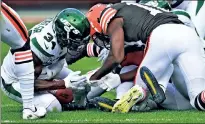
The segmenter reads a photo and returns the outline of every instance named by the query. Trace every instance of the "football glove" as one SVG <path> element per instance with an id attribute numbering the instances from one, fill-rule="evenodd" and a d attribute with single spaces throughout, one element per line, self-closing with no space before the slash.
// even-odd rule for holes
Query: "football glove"
<path id="1" fill-rule="evenodd" d="M 104 49 L 103 48 L 98 56 L 99 57 L 97 61 L 99 61 L 97 62 L 101 61 L 101 63 L 105 63 L 104 62 L 108 56 L 109 52 L 109 50 L 105 48 Z"/>
<path id="2" fill-rule="evenodd" d="M 75 71 L 77 72 L 71 72 L 67 77 L 63 79 L 65 83 L 65 87 L 67 88 L 71 88 L 73 90 L 81 90 L 82 88 L 82 90 L 86 88 L 84 87 L 86 84 L 86 77 L 84 76 L 82 76 L 78 75 L 82 72 L 78 71 Z"/>
<path id="3" fill-rule="evenodd" d="M 110 73 L 105 76 L 101 78 L 101 82 L 99 83 L 102 83 L 98 85 L 103 89 L 107 89 L 105 90 L 109 91 L 115 88 L 121 84 L 121 80 L 119 75 L 117 74 L 115 74 L 111 72 L 112 73 Z"/>

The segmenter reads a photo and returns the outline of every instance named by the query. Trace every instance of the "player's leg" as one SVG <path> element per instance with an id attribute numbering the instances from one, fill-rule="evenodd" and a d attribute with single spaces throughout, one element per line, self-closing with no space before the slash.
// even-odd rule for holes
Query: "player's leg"
<path id="1" fill-rule="evenodd" d="M 193 107 L 194 107 L 199 110 L 205 110 L 205 101 L 203 96 L 205 95 L 203 91 L 205 90 L 205 67 L 202 55 L 200 55 L 203 54 L 203 51 L 201 50 L 202 51 L 201 53 L 202 54 L 197 53 L 196 54 L 188 52 L 187 52 L 181 55 L 176 59 L 176 63 L 179 67 L 179 68 L 182 72 L 183 77 L 184 77 L 187 88 L 188 93 L 190 101 Z M 194 66 L 189 66 L 193 64 L 194 62 Z M 197 60 L 199 61 L 194 61 Z"/>
<path id="2" fill-rule="evenodd" d="M 35 93 L 33 100 L 33 104 L 38 108 L 39 107 L 43 107 L 47 109 L 47 111 L 50 111 L 55 108 L 56 110 L 61 111 L 62 111 L 62 110 L 61 106 L 59 102 L 52 94 L 45 92 L 43 93 Z M 2 82 L 1 86 L 2 90 L 5 94 L 6 95 L 13 100 L 17 102 L 22 103 L 22 98 L 21 94 L 20 83 L 18 82 L 10 84 L 6 84 L 6 83 L 2 77 Z"/>
<path id="3" fill-rule="evenodd" d="M 41 106 L 45 108 L 47 108 L 45 109 L 49 112 L 56 111 L 60 112 L 62 111 L 62 107 L 60 103 L 57 99 L 56 97 L 49 93 L 45 91 L 46 92 L 43 92 L 35 93 L 34 102 L 35 106 Z"/>
<path id="4" fill-rule="evenodd" d="M 175 45 L 175 47 L 181 47 L 181 52 L 175 59 L 173 63 L 176 64 L 181 72 L 182 76 L 182 78 L 184 78 L 186 85 L 190 101 L 193 107 L 197 108 L 198 109 L 205 110 L 203 106 L 204 106 L 203 91 L 205 88 L 205 69 L 204 56 L 204 52 L 202 44 L 199 37 L 197 35 L 194 31 L 187 27 L 182 27 L 181 25 L 181 28 L 177 31 L 181 31 L 184 33 L 179 35 L 181 35 L 180 41 L 176 39 L 176 41 L 172 41 L 175 42 L 177 41 L 178 44 L 183 44 L 183 48 L 179 45 Z M 183 37 L 187 34 L 187 38 Z M 172 57 L 171 54 L 170 57 Z M 195 66 L 190 66 L 193 65 Z"/>
<path id="5" fill-rule="evenodd" d="M 116 99 L 120 99 L 126 92 L 134 86 L 134 82 L 133 81 L 129 81 L 127 82 L 122 82 L 116 89 Z M 131 71 L 137 67 L 134 65 L 129 65 L 131 66 L 126 66 L 121 69 L 120 74 L 121 74 Z"/>
<path id="6" fill-rule="evenodd" d="M 119 85 L 116 89 L 116 99 L 121 99 L 124 94 L 128 91 L 134 86 L 134 82 L 123 82 L 123 83 Z"/>
<path id="7" fill-rule="evenodd" d="M 166 88 L 168 83 L 168 80 L 166 81 L 161 81 L 160 79 L 171 64 L 172 60 L 169 57 L 166 51 L 168 46 L 166 41 L 161 41 L 163 40 L 161 39 L 166 40 L 163 36 L 162 32 L 166 34 L 167 31 L 163 32 L 166 28 L 161 30 L 161 28 L 157 29 L 159 30 L 154 30 L 151 35 L 148 42 L 147 43 L 146 50 L 144 58 L 141 63 L 139 67 L 140 68 L 143 66 L 145 66 L 151 70 L 151 71 L 159 82 L 164 88 L 164 92 Z M 139 86 L 144 87 L 142 88 L 147 89 L 147 87 L 144 83 L 140 76 L 139 71 L 141 69 L 138 69 L 138 70 L 135 82 L 136 85 L 132 88 L 117 102 L 113 108 L 113 111 L 117 111 L 128 112 L 131 107 L 139 101 L 144 99 L 146 96 L 146 95 L 143 90 L 143 89 L 140 90 Z M 170 77 L 167 78 L 169 79 Z"/>
<path id="8" fill-rule="evenodd" d="M 176 88 L 173 83 L 169 83 L 166 90 L 165 94 L 166 98 L 164 102 L 161 104 L 160 104 L 163 108 L 173 110 L 186 110 L 193 109 L 193 108 L 190 103 L 188 98 L 187 100 Z"/>
<path id="9" fill-rule="evenodd" d="M 186 11 L 192 16 L 192 20 L 201 38 L 205 38 L 205 24 L 204 19 L 205 21 L 205 1 L 201 0 L 196 0 L 198 1 L 190 1 L 190 3 L 187 8 Z"/>
<path id="10" fill-rule="evenodd" d="M 172 53 L 170 52 L 174 50 L 178 53 L 176 54 L 168 54 L 170 59 L 171 57 L 173 61 L 173 64 L 176 64 L 179 68 L 182 74 L 182 78 L 184 78 L 187 88 L 190 101 L 192 106 L 198 109 L 203 110 L 204 110 L 205 101 L 203 96 L 204 94 L 203 90 L 205 89 L 205 71 L 204 56 L 204 52 L 202 44 L 199 37 L 197 35 L 194 30 L 185 26 L 181 25 L 173 25 L 169 27 L 170 32 L 172 29 L 173 31 L 171 34 L 171 32 L 169 33 L 176 37 L 173 37 L 170 41 L 168 38 L 167 42 L 171 42 L 174 44 L 168 44 L 171 46 L 167 47 L 168 53 Z M 183 32 L 183 34 L 178 34 L 178 32 L 179 32 Z M 178 30 L 179 31 L 175 33 L 174 30 Z M 168 35 L 164 35 L 165 37 L 169 37 Z M 174 48 L 175 49 L 170 49 L 170 48 Z M 193 65 L 195 66 L 190 66 Z"/>
<path id="11" fill-rule="evenodd" d="M 31 115 L 32 117 L 31 118 L 23 117 L 25 119 L 32 119 L 37 117 L 32 116 L 32 115 L 31 109 L 34 112 L 35 108 L 33 104 L 34 90 L 33 86 L 34 82 L 34 70 L 32 53 L 29 46 L 27 30 L 24 24 L 17 13 L 11 8 L 5 4 L 6 3 L 1 2 L 1 11 L 2 15 L 1 26 L 1 35 L 2 41 L 6 42 L 10 47 L 11 45 L 11 50 L 8 52 L 11 52 L 13 56 L 15 64 L 15 73 L 17 77 L 21 80 L 20 83 L 21 93 L 23 101 L 23 108 L 26 109 L 27 113 L 31 113 L 27 115 Z M 9 61 L 10 64 L 14 61 Z"/>
<path id="12" fill-rule="evenodd" d="M 5 95 L 12 99 L 13 100 L 17 102 L 22 103 L 22 100 L 20 91 L 20 87 L 19 83 L 15 83 L 9 84 L 6 83 L 3 77 L 1 77 L 1 88 Z"/>
<path id="13" fill-rule="evenodd" d="M 27 42 L 28 35 L 26 27 L 17 13 L 11 8 L 9 6 L 2 2 L 1 11 L 2 16 L 1 21 L 1 40 L 9 45 L 12 49 L 16 49 L 20 48 L 24 46 L 25 42 Z"/>
<path id="14" fill-rule="evenodd" d="M 181 94 L 187 99 L 189 99 L 188 93 L 185 80 L 183 76 L 182 72 L 177 64 L 174 64 L 174 71 L 172 75 L 171 80 L 174 85 L 176 88 L 180 93 Z"/>
<path id="15" fill-rule="evenodd" d="M 169 67 L 173 61 L 174 60 L 179 56 L 182 56 L 188 59 L 192 58 L 192 63 L 193 61 L 199 64 L 197 65 L 199 66 L 203 66 L 203 63 L 199 63 L 200 59 L 191 56 L 187 56 L 183 53 L 188 49 L 194 50 L 189 52 L 194 54 L 196 49 L 198 55 L 199 54 L 200 54 L 199 50 L 202 45 L 195 31 L 188 27 L 183 25 L 175 24 L 166 24 L 160 26 L 153 31 L 150 37 L 150 42 L 147 43 L 147 51 L 143 60 L 139 68 L 143 66 L 148 67 L 156 78 L 159 84 L 163 87 L 165 92 L 168 83 L 168 79 L 167 81 L 163 80 L 161 80 L 164 75 L 163 75 Z M 123 103 L 121 106 L 120 104 L 129 99 L 133 94 L 133 93 L 135 86 L 124 96 L 127 96 L 127 100 L 125 97 L 125 100 L 118 101 L 119 106 L 118 107 L 119 110 L 123 110 L 124 111 L 125 107 L 123 107 Z M 142 86 L 146 89 L 146 86 L 139 75 L 139 70 L 138 70 L 136 78 L 136 84 Z M 131 100 L 129 100 L 129 107 L 127 107 L 127 109 L 131 108 L 133 104 L 135 104 L 137 101 L 131 97 Z M 187 68 L 189 69 L 185 71 L 194 71 L 190 68 Z M 183 32 L 183 34 L 179 34 L 176 30 L 180 31 L 178 32 Z M 193 63 L 189 65 L 189 66 L 194 64 Z M 130 110 L 125 110 L 125 111 L 129 111 Z M 135 94 L 133 95 L 137 95 L 139 94 Z M 202 74 L 202 72 L 199 73 Z M 184 68 L 179 68 L 182 69 Z M 136 89 L 138 88 L 137 86 Z"/>

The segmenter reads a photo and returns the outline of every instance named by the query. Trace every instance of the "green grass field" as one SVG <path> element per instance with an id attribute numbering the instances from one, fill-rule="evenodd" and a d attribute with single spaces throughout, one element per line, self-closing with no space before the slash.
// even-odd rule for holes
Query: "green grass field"
<path id="1" fill-rule="evenodd" d="M 54 112 L 48 113 L 46 117 L 42 119 L 36 120 L 22 120 L 21 115 L 22 108 L 21 104 L 11 100 L 7 97 L 1 91 L 1 118 L 3 123 L 205 123 L 205 113 L 193 110 L 187 111 L 175 111 L 163 110 L 147 112 L 141 112 L 124 114 L 114 113 L 104 112 L 97 110 L 91 109 L 93 110 L 78 111 L 56 112 Z M 96 59 L 85 58 L 69 67 L 74 70 L 80 70 L 84 73 L 99 66 L 100 64 L 101 63 L 97 63 Z M 8 50 L 8 46 L 4 45 L 3 43 L 1 52 L 2 60 L 6 54 Z M 114 91 L 103 94 L 103 96 L 111 98 L 115 98 L 115 94 Z M 32 25 L 27 25 L 29 30 Z"/>

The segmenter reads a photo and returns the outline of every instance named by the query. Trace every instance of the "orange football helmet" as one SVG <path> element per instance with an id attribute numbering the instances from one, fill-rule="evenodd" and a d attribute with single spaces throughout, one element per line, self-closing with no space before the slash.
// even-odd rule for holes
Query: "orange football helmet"
<path id="1" fill-rule="evenodd" d="M 86 15 L 90 23 L 90 27 L 91 25 L 90 29 L 92 30 L 90 32 L 91 38 L 96 32 L 101 33 L 102 33 L 102 29 L 100 25 L 99 18 L 100 20 L 100 16 L 102 12 L 106 7 L 106 4 L 97 4 L 95 5 L 91 8 L 90 9 L 87 13 Z"/>

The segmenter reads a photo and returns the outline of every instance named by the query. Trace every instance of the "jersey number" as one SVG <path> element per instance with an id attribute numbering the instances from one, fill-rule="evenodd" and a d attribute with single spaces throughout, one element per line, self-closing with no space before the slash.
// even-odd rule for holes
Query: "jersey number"
<path id="1" fill-rule="evenodd" d="M 52 34 L 48 33 L 46 33 L 48 34 L 44 36 L 44 39 L 48 42 L 52 44 L 51 49 L 53 50 L 55 48 L 56 44 L 54 41 L 52 41 L 54 37 Z M 50 48 L 49 47 L 48 48 L 45 44 L 46 49 Z"/>

